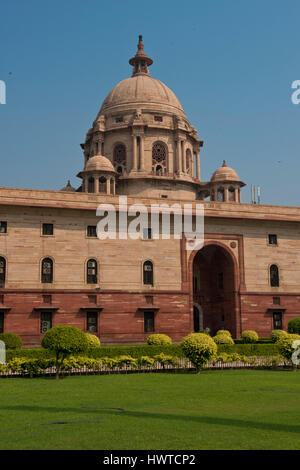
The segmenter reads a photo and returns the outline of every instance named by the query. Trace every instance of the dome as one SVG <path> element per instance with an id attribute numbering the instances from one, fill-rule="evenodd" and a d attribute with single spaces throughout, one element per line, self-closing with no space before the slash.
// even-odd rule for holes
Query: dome
<path id="1" fill-rule="evenodd" d="M 106 113 L 108 111 L 120 111 L 124 109 L 141 107 L 158 111 L 166 111 L 183 116 L 185 116 L 184 111 L 180 102 L 174 93 L 163 83 L 159 80 L 152 77 L 146 74 L 138 74 L 126 79 L 116 85 L 106 97 L 102 105 L 99 115 Z"/>
<path id="2" fill-rule="evenodd" d="M 86 163 L 85 167 L 85 171 L 102 171 L 115 172 L 115 170 L 112 164 L 108 158 L 104 156 L 100 155 L 98 155 L 91 157 Z"/>
<path id="3" fill-rule="evenodd" d="M 212 182 L 225 181 L 240 181 L 240 180 L 236 172 L 232 168 L 228 167 L 224 159 L 223 163 L 222 167 L 221 167 L 214 172 L 212 176 L 210 181 Z"/>

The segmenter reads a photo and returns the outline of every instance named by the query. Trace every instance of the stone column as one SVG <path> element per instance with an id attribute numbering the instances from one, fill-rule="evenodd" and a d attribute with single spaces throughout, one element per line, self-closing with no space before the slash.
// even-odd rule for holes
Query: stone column
<path id="1" fill-rule="evenodd" d="M 94 176 L 94 191 L 95 193 L 99 193 L 99 174 L 98 176 Z"/>
<path id="2" fill-rule="evenodd" d="M 109 196 L 110 192 L 110 178 L 111 177 L 107 176 L 106 183 L 106 192 Z"/>
<path id="3" fill-rule="evenodd" d="M 200 150 L 197 150 L 196 153 L 196 177 L 199 181 L 200 179 Z"/>
<path id="4" fill-rule="evenodd" d="M 144 137 L 142 134 L 140 137 L 140 170 L 143 171 L 144 171 L 145 167 L 144 156 Z"/>
<path id="5" fill-rule="evenodd" d="M 234 197 L 235 202 L 239 202 L 239 191 L 237 187 L 235 189 L 235 199 Z"/>
<path id="6" fill-rule="evenodd" d="M 229 201 L 229 193 L 228 186 L 224 186 L 224 201 L 227 202 Z"/>
<path id="7" fill-rule="evenodd" d="M 133 165 L 132 170 L 135 171 L 137 170 L 137 138 L 134 134 L 133 137 Z"/>
<path id="8" fill-rule="evenodd" d="M 185 147 L 185 142 L 183 141 L 181 141 L 181 149 L 182 161 L 182 165 L 183 173 L 187 174 L 186 173 L 186 169 L 187 171 L 186 164 Z"/>
<path id="9" fill-rule="evenodd" d="M 177 162 L 177 172 L 180 173 L 182 172 L 182 167 L 181 162 L 182 164 L 181 155 L 181 143 L 179 137 L 177 140 L 177 148 L 176 152 Z"/>

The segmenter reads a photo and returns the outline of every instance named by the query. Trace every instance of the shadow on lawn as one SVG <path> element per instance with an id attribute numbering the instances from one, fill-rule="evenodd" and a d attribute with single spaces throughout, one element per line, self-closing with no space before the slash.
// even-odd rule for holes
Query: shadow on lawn
<path id="1" fill-rule="evenodd" d="M 199 424 L 218 425 L 230 427 L 249 428 L 262 430 L 295 433 L 300 433 L 300 424 L 293 424 L 265 423 L 232 418 L 225 418 L 205 416 L 195 416 L 172 414 L 156 413 L 133 411 L 127 411 L 121 408 L 98 407 L 70 408 L 65 407 L 65 408 L 22 405 L 18 406 L 1 406 L 0 410 L 15 411 L 40 412 L 61 413 L 65 413 L 69 412 L 83 414 L 92 414 L 101 417 L 117 415 L 118 416 L 124 416 L 124 418 L 140 418 L 146 421 L 148 419 L 158 419 L 170 421 L 182 421 Z"/>

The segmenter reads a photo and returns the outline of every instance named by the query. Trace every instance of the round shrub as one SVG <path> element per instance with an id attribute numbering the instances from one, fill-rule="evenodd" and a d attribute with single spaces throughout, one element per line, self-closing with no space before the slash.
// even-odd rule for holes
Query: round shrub
<path id="1" fill-rule="evenodd" d="M 224 335 L 222 334 L 229 336 L 231 338 L 232 336 L 229 330 L 221 329 L 222 330 L 218 330 L 216 334 L 217 335 L 221 334 Z"/>
<path id="2" fill-rule="evenodd" d="M 285 337 L 281 338 L 276 344 L 278 346 L 279 352 L 282 356 L 290 361 L 291 361 L 293 353 L 295 353 L 296 349 L 292 347 L 293 344 L 295 340 L 300 340 L 300 335 L 292 334 L 290 334 Z M 294 370 L 296 370 L 297 366 L 293 365 Z"/>
<path id="3" fill-rule="evenodd" d="M 99 339 L 96 335 L 88 333 L 85 333 L 87 339 L 89 344 L 89 349 L 97 348 L 100 347 L 101 344 Z"/>
<path id="4" fill-rule="evenodd" d="M 274 343 L 275 343 L 282 338 L 287 337 L 288 335 L 288 333 L 283 330 L 278 329 L 276 330 L 272 330 L 271 334 L 270 335 L 270 340 Z"/>
<path id="5" fill-rule="evenodd" d="M 288 322 L 288 332 L 294 334 L 300 334 L 300 317 L 298 317 L 293 319 Z"/>
<path id="6" fill-rule="evenodd" d="M 182 349 L 187 358 L 190 360 L 195 367 L 198 374 L 202 367 L 214 357 L 217 351 L 217 346 L 213 339 L 209 336 L 205 334 L 201 333 L 192 333 L 182 339 L 181 344 Z"/>
<path id="7" fill-rule="evenodd" d="M 22 347 L 22 342 L 21 338 L 17 334 L 11 333 L 3 333 L 1 334 L 0 335 L 0 340 L 1 340 L 5 343 L 6 347 L 6 349 L 18 349 Z"/>
<path id="8" fill-rule="evenodd" d="M 65 358 L 72 354 L 76 354 L 87 351 L 89 347 L 89 343 L 85 333 L 81 330 L 73 326 L 69 326 L 56 326 L 47 331 L 42 341 L 42 346 L 45 348 L 50 350 L 55 353 L 56 357 L 56 378 L 59 378 L 59 373 L 61 369 L 63 362 Z"/>
<path id="9" fill-rule="evenodd" d="M 247 330 L 243 331 L 241 336 L 243 340 L 244 343 L 255 343 L 257 342 L 259 338 L 256 332 L 252 330 Z"/>
<path id="10" fill-rule="evenodd" d="M 172 344 L 172 341 L 170 337 L 164 334 L 153 334 L 147 337 L 147 344 L 150 345 L 168 345 Z"/>
<path id="11" fill-rule="evenodd" d="M 217 332 L 217 335 L 213 337 L 213 341 L 214 340 L 216 344 L 224 344 L 233 345 L 234 343 L 233 339 L 227 334 L 220 333 L 218 334 Z"/>

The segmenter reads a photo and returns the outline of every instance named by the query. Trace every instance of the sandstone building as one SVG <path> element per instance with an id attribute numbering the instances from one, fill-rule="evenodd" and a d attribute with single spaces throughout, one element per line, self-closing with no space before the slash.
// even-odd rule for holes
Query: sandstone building
<path id="1" fill-rule="evenodd" d="M 241 189 L 245 185 L 225 161 L 207 183 L 200 179 L 200 150 L 203 144 L 195 128 L 189 121 L 177 97 L 165 84 L 150 76 L 149 69 L 153 61 L 147 56 L 140 35 L 137 54 L 129 62 L 133 68 L 132 76 L 118 83 L 107 96 L 82 146 L 84 158 L 83 170 L 78 173 L 81 183 L 77 190 L 69 184 L 59 192 L 29 189 L 0 188 L 0 331 L 19 333 L 25 345 L 38 345 L 43 335 L 52 325 L 69 324 L 97 334 L 103 344 L 142 343 L 151 331 L 169 334 L 175 342 L 192 331 L 209 327 L 212 333 L 221 328 L 229 329 L 236 338 L 245 329 L 254 329 L 262 336 L 267 336 L 273 328 L 286 328 L 288 320 L 300 315 L 300 208 L 246 204 L 241 203 Z M 96 211 L 100 203 L 110 204 L 119 209 L 119 196 L 127 196 L 128 205 L 143 204 L 148 208 L 154 204 L 192 204 L 194 210 L 197 203 L 204 205 L 204 247 L 200 250 L 186 250 L 188 236 L 165 238 L 155 237 L 150 225 L 141 229 L 141 237 L 137 239 L 98 239 L 96 229 L 99 220 Z"/>

